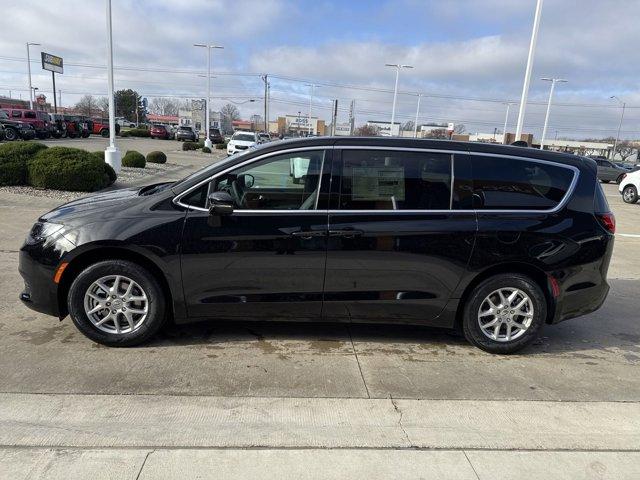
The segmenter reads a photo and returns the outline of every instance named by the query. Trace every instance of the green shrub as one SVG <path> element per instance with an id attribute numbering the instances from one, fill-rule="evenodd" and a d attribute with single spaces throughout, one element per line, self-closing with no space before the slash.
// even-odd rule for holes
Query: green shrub
<path id="1" fill-rule="evenodd" d="M 93 152 L 89 152 L 92 157 L 97 159 L 104 163 L 106 172 L 109 178 L 109 182 L 108 185 L 112 185 L 117 179 L 117 175 L 113 168 L 109 164 L 105 162 L 105 151 L 97 151 Z"/>
<path id="2" fill-rule="evenodd" d="M 210 148 L 205 146 L 206 147 L 202 147 L 201 151 L 204 153 L 210 153 L 212 152 Z"/>
<path id="3" fill-rule="evenodd" d="M 85 191 L 90 192 L 102 189 L 110 184 L 115 175 L 112 168 L 104 162 L 104 158 L 99 159 L 96 154 L 79 149 L 66 147 L 53 147 L 41 151 L 27 162 L 27 183 L 38 188 L 45 188 L 72 191 Z"/>
<path id="4" fill-rule="evenodd" d="M 150 132 L 148 129 L 142 128 L 136 128 L 128 131 L 128 136 L 133 137 L 150 137 Z"/>
<path id="5" fill-rule="evenodd" d="M 130 135 L 129 131 L 121 131 L 119 135 L 123 138 L 130 137 Z"/>
<path id="6" fill-rule="evenodd" d="M 164 164 L 167 160 L 166 154 L 160 151 L 153 151 L 149 153 L 148 153 L 146 157 L 146 161 L 150 163 Z"/>
<path id="7" fill-rule="evenodd" d="M 126 153 L 122 159 L 122 166 L 128 167 L 141 168 L 145 168 L 146 163 L 145 158 L 141 153 L 134 150 L 131 150 L 126 152 Z"/>
<path id="8" fill-rule="evenodd" d="M 198 142 L 186 141 L 182 143 L 182 150 L 185 151 L 196 150 L 198 147 Z"/>
<path id="9" fill-rule="evenodd" d="M 216 144 L 215 148 L 219 150 L 223 150 L 227 148 L 227 142 L 222 143 Z"/>
<path id="10" fill-rule="evenodd" d="M 0 145 L 0 186 L 9 185 L 22 185 L 26 184 L 27 178 L 27 161 L 33 157 L 40 151 L 46 149 L 46 145 L 38 143 L 26 142 L 13 142 Z"/>

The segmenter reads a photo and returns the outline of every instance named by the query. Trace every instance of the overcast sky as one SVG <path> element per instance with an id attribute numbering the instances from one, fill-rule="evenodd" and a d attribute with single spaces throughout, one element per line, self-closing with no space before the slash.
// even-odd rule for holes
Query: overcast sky
<path id="1" fill-rule="evenodd" d="M 493 132 L 495 127 L 502 129 L 506 101 L 519 101 L 536 0 L 468 0 L 324 1 L 306 2 L 273 0 L 239 1 L 189 0 L 113 0 L 114 58 L 116 69 L 116 88 L 133 88 L 144 96 L 204 97 L 207 79 L 198 76 L 206 67 L 205 51 L 191 46 L 195 43 L 216 43 L 226 47 L 213 53 L 213 97 L 226 97 L 240 104 L 253 97 L 257 102 L 239 105 L 243 117 L 262 112 L 263 85 L 259 73 L 271 73 L 271 115 L 307 113 L 310 89 L 304 80 L 318 82 L 313 109 L 322 118 L 329 119 L 331 99 L 339 99 L 341 121 L 346 121 L 349 102 L 355 98 L 357 124 L 370 119 L 390 121 L 394 73 L 385 63 L 412 64 L 415 69 L 402 71 L 396 118 L 402 122 L 414 118 L 418 91 L 423 95 L 419 122 L 463 122 L 471 132 Z M 557 87 L 548 135 L 579 138 L 615 135 L 621 111 L 612 94 L 628 103 L 622 137 L 640 138 L 640 97 L 638 90 L 640 55 L 638 28 L 640 0 L 545 0 L 524 130 L 540 136 L 549 85 L 538 78 L 545 76 L 563 77 L 570 81 Z M 19 1 L 0 17 L 0 94 L 27 97 L 26 42 L 39 42 L 43 47 L 32 47 L 32 58 L 39 60 L 40 49 L 64 57 L 65 73 L 56 78 L 64 106 L 73 105 L 84 92 L 99 95 L 106 93 L 106 49 L 105 2 L 101 0 Z M 50 97 L 51 75 L 32 62 L 33 84 Z M 518 107 L 513 107 L 509 122 L 513 131 Z M 228 100 L 215 98 L 213 107 L 218 108 Z"/>

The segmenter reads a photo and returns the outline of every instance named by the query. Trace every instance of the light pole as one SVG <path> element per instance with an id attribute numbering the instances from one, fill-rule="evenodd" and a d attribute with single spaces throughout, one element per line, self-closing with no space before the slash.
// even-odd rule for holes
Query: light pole
<path id="1" fill-rule="evenodd" d="M 395 119 L 395 113 L 397 93 L 398 88 L 399 74 L 401 68 L 411 69 L 415 67 L 410 65 L 396 64 L 385 64 L 385 66 L 392 67 L 396 69 L 395 83 L 393 100 L 391 121 L 390 136 L 394 135 L 393 134 L 393 130 Z"/>
<path id="2" fill-rule="evenodd" d="M 618 97 L 614 95 L 609 98 L 614 99 L 618 101 L 622 106 L 622 113 L 620 119 L 619 126 L 617 132 L 616 138 L 614 144 L 613 153 L 611 159 L 612 160 L 614 160 L 617 148 L 617 144 L 618 144 L 622 125 L 626 106 L 626 102 L 621 101 Z"/>
<path id="3" fill-rule="evenodd" d="M 529 50 L 521 99 L 515 136 L 515 140 L 519 141 L 522 133 L 523 123 L 528 94 L 530 80 L 538 33 L 543 0 L 537 0 L 532 33 Z"/>
<path id="4" fill-rule="evenodd" d="M 312 103 L 315 89 L 316 85 L 314 84 L 307 84 L 305 85 L 310 87 L 309 109 L 308 112 L 308 136 L 311 136 L 312 130 L 311 123 Z"/>
<path id="5" fill-rule="evenodd" d="M 29 42 L 27 44 L 26 42 L 27 54 L 28 79 L 29 88 L 29 92 L 30 98 L 29 97 L 30 105 L 30 109 L 33 109 L 33 101 L 34 99 L 32 95 L 32 81 L 31 77 L 30 58 L 30 46 L 39 46 L 42 44 Z"/>
<path id="6" fill-rule="evenodd" d="M 117 174 L 121 168 L 121 154 L 115 143 L 115 112 L 114 89 L 113 62 L 112 22 L 111 7 L 111 0 L 106 0 L 107 41 L 108 65 L 107 64 L 108 82 L 109 120 L 109 145 L 105 150 L 105 162 L 111 166 Z"/>
<path id="7" fill-rule="evenodd" d="M 417 130 L 419 113 L 422 94 L 417 94 L 418 99 L 414 125 L 414 138 L 417 138 Z"/>
<path id="8" fill-rule="evenodd" d="M 506 107 L 505 119 L 503 129 L 503 144 L 506 144 L 507 136 L 507 128 L 510 109 L 511 105 L 516 105 L 516 103 L 510 102 L 505 102 L 504 104 L 507 108 Z"/>
<path id="9" fill-rule="evenodd" d="M 547 131 L 549 117 L 552 100 L 556 83 L 566 83 L 567 80 L 559 78 L 545 78 L 540 79 L 542 80 L 551 82 L 551 86 L 548 101 L 545 118 L 541 140 L 540 145 L 540 149 L 543 150 L 544 148 L 544 143 Z"/>
<path id="10" fill-rule="evenodd" d="M 211 49 L 223 49 L 223 46 L 202 44 L 194 44 L 195 47 L 207 48 L 207 98 L 205 116 L 205 140 L 204 145 L 210 149 L 213 145 L 209 135 L 210 121 L 210 110 L 211 88 Z"/>

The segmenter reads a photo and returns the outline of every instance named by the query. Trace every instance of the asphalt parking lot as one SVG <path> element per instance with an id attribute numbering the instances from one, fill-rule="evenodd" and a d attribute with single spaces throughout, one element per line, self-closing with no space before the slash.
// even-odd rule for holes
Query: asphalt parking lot
<path id="1" fill-rule="evenodd" d="M 451 449 L 456 452 L 486 448 L 505 450 L 597 450 L 605 467 L 611 463 L 609 455 L 621 451 L 637 452 L 640 441 L 638 410 L 640 392 L 640 205 L 624 205 L 615 185 L 603 185 L 617 220 L 616 246 L 609 273 L 611 292 L 604 306 L 596 313 L 544 329 L 540 340 L 520 354 L 506 357 L 485 354 L 449 332 L 425 328 L 381 325 L 232 323 L 212 322 L 168 328 L 152 343 L 139 348 L 111 349 L 92 343 L 78 332 L 69 319 L 62 321 L 27 310 L 17 299 L 23 285 L 17 270 L 18 252 L 25 234 L 38 216 L 61 202 L 54 199 L 0 193 L 0 221 L 4 233 L 0 240 L 0 395 L 6 408 L 0 408 L 0 457 L 10 463 L 25 461 L 16 447 L 28 446 L 32 455 L 49 455 L 57 448 L 140 447 L 130 451 L 133 472 L 152 450 L 186 445 L 205 448 L 287 447 L 402 448 Z M 601 439 L 587 444 L 558 430 L 555 441 L 544 443 L 535 428 L 536 413 L 526 413 L 532 436 L 510 440 L 508 435 L 487 440 L 466 438 L 450 424 L 440 424 L 438 434 L 425 437 L 408 429 L 397 439 L 381 430 L 375 442 L 365 434 L 360 442 L 352 432 L 313 434 L 312 441 L 296 429 L 309 419 L 299 410 L 344 412 L 345 419 L 319 416 L 318 424 L 341 425 L 355 417 L 376 419 L 378 405 L 411 417 L 411 410 L 442 408 L 452 402 L 472 419 L 486 414 L 486 410 L 473 411 L 471 405 L 502 406 L 493 413 L 499 418 L 514 410 L 567 404 L 582 408 L 608 408 L 607 422 L 624 413 L 629 422 L 624 443 L 605 445 Z M 161 434 L 127 441 L 106 427 L 106 439 L 100 439 L 98 424 L 77 431 L 55 416 L 72 407 L 71 419 L 86 415 L 84 402 L 109 402 L 107 418 L 118 417 L 118 402 L 125 409 L 147 408 L 187 429 L 204 421 L 198 402 L 227 413 L 248 404 L 253 413 L 238 413 L 238 418 L 251 424 L 233 432 L 231 419 L 221 436 L 200 432 L 196 440 Z M 209 158 L 181 152 L 169 142 L 131 139 L 128 144 L 145 153 L 167 143 L 170 162 L 180 163 L 179 177 L 203 165 Z M 284 416 L 283 409 L 292 408 L 293 423 L 280 419 L 264 431 L 257 428 L 276 408 Z M 57 409 L 42 414 L 39 400 L 56 403 Z M 95 151 L 106 144 L 104 139 L 91 139 L 96 145 L 82 147 Z M 368 465 L 391 464 L 379 456 Z M 555 422 L 563 423 L 559 412 L 550 410 Z M 474 469 L 482 464 L 465 455 Z M 604 421 L 595 412 L 588 422 Z M 457 464 L 456 456 L 441 461 Z M 184 424 L 175 419 L 184 413 Z M 395 415 L 389 422 L 397 428 Z M 544 455 L 536 460 L 545 465 Z M 309 457 L 310 462 L 323 460 Z"/>

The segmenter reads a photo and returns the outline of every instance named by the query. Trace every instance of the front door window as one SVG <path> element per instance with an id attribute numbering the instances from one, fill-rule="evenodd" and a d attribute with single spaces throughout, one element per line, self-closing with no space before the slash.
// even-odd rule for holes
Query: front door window
<path id="1" fill-rule="evenodd" d="M 215 179 L 212 191 L 226 191 L 232 196 L 237 210 L 312 210 L 316 208 L 318 199 L 320 180 L 324 159 L 324 150 L 296 152 L 268 158 L 246 166 L 238 168 Z"/>

